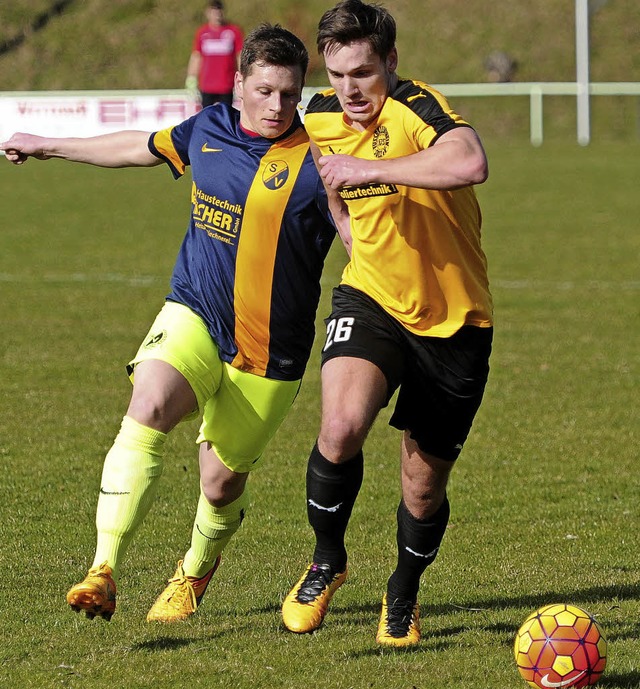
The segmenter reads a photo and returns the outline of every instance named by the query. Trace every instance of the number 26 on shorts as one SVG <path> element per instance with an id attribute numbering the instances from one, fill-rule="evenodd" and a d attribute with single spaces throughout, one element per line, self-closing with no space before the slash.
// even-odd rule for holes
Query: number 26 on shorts
<path id="1" fill-rule="evenodd" d="M 327 336 L 325 345 L 323 351 L 326 351 L 335 342 L 344 342 L 350 339 L 352 332 L 352 327 L 354 323 L 354 318 L 350 317 L 344 317 L 330 320 L 327 325 Z"/>

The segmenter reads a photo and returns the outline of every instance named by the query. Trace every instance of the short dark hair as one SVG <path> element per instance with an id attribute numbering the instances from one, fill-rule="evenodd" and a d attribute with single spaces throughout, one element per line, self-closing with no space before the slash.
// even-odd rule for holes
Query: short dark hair
<path id="1" fill-rule="evenodd" d="M 297 66 L 301 68 L 303 83 L 306 73 L 309 60 L 308 52 L 302 41 L 295 35 L 278 24 L 263 23 L 250 32 L 245 38 L 240 59 L 240 71 L 243 77 L 247 77 L 251 72 L 252 66 L 257 63 L 280 66 Z"/>
<path id="2" fill-rule="evenodd" d="M 209 2 L 209 8 L 212 9 L 224 10 L 224 5 L 222 1 L 223 0 L 211 0 L 211 2 Z"/>
<path id="3" fill-rule="evenodd" d="M 343 46 L 357 40 L 366 40 L 371 46 L 373 50 L 382 60 L 386 59 L 395 46 L 396 40 L 396 24 L 392 15 L 381 5 L 373 3 L 369 4 L 365 3 L 360 0 L 342 0 L 333 8 L 325 12 L 318 25 L 317 42 L 318 53 L 322 54 L 327 50 L 331 51 L 335 48 Z"/>

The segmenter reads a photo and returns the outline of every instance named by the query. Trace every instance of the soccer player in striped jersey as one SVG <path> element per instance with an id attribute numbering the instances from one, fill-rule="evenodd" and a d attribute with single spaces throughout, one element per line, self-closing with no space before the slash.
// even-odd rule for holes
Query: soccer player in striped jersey
<path id="1" fill-rule="evenodd" d="M 131 400 L 117 437 L 104 462 L 96 515 L 97 543 L 93 564 L 84 580 L 70 589 L 66 600 L 74 610 L 109 620 L 116 608 L 116 583 L 128 544 L 150 508 L 163 466 L 163 449 L 167 435 L 182 419 L 203 415 L 198 438 L 201 490 L 193 527 L 191 545 L 168 585 L 147 614 L 147 620 L 170 622 L 193 615 L 219 563 L 221 553 L 242 522 L 249 502 L 245 483 L 295 399 L 312 345 L 322 266 L 336 231 L 328 216 L 327 196 L 310 152 L 308 138 L 297 113 L 309 57 L 302 41 L 282 27 L 264 24 L 247 36 L 234 86 L 241 99 L 240 111 L 219 102 L 178 125 L 158 132 L 125 131 L 87 138 L 47 138 L 18 133 L 1 145 L 8 159 L 19 165 L 29 157 L 66 159 L 105 167 L 154 166 L 165 163 L 177 179 L 191 166 L 191 210 L 188 228 L 173 271 L 170 294 L 128 368 L 134 385 Z"/>
<path id="2" fill-rule="evenodd" d="M 331 88 L 313 96 L 306 110 L 305 123 L 338 227 L 351 230 L 351 257 L 334 295 L 322 359 L 322 422 L 317 442 L 310 455 L 307 472 L 307 512 L 317 540 L 311 563 L 283 602 L 284 624 L 293 632 L 309 632 L 321 625 L 330 600 L 347 575 L 347 553 L 343 537 L 363 478 L 363 443 L 380 409 L 386 406 L 396 390 L 400 389 L 390 424 L 401 431 L 401 497 L 397 511 L 397 564 L 386 585 L 376 639 L 385 646 L 409 646 L 420 642 L 418 593 L 421 576 L 436 556 L 450 516 L 446 490 L 449 473 L 464 444 L 481 401 L 488 374 L 493 319 L 485 256 L 480 245 L 481 215 L 473 187 L 487 179 L 487 159 L 477 134 L 449 105 L 443 95 L 423 82 L 398 77 L 395 20 L 381 5 L 345 0 L 323 14 L 318 27 L 317 46 L 324 59 Z"/>

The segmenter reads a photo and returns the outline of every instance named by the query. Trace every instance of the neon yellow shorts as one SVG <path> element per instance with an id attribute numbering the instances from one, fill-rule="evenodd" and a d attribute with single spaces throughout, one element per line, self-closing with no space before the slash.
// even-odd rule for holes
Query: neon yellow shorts
<path id="1" fill-rule="evenodd" d="M 249 472 L 257 466 L 265 448 L 286 416 L 299 390 L 301 381 L 284 381 L 269 379 L 236 369 L 220 359 L 217 347 L 201 318 L 187 307 L 173 302 L 166 302 L 157 317 L 133 360 L 129 364 L 130 369 L 143 360 L 158 359 L 170 364 L 186 378 L 194 391 L 198 402 L 198 411 L 189 417 L 202 413 L 202 421 L 197 443 L 209 442 L 222 462 L 234 472 Z"/>

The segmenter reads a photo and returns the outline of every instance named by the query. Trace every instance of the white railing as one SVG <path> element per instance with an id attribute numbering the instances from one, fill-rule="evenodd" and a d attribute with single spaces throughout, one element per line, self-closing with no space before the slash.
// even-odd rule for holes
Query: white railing
<path id="1" fill-rule="evenodd" d="M 115 129 L 144 129 L 153 131 L 179 122 L 195 112 L 195 105 L 183 90 L 148 90 L 144 91 L 64 91 L 0 92 L 0 142 L 15 131 L 25 131 L 53 136 L 87 136 Z M 530 114 L 530 140 L 532 145 L 539 146 L 543 143 L 543 97 L 548 96 L 571 96 L 576 98 L 576 108 L 583 88 L 578 82 L 514 82 L 510 83 L 470 83 L 436 84 L 432 85 L 448 98 L 497 96 L 528 97 Z M 590 82 L 588 96 L 640 96 L 640 82 Z M 310 97 L 322 87 L 305 87 L 301 104 L 302 113 Z M 583 145 L 590 142 L 579 130 L 577 142 Z"/>
<path id="2" fill-rule="evenodd" d="M 530 103 L 530 140 L 532 145 L 539 146 L 543 143 L 543 96 L 575 96 L 578 113 L 583 115 L 583 121 L 579 122 L 577 137 L 579 144 L 584 145 L 589 144 L 589 112 L 582 110 L 579 106 L 578 99 L 581 94 L 581 85 L 577 82 L 518 82 L 514 83 L 478 84 L 444 84 L 437 88 L 447 97 L 474 96 L 528 96 Z M 640 96 L 640 82 L 589 82 L 589 96 Z M 583 122 L 585 116 L 588 122 Z"/>

